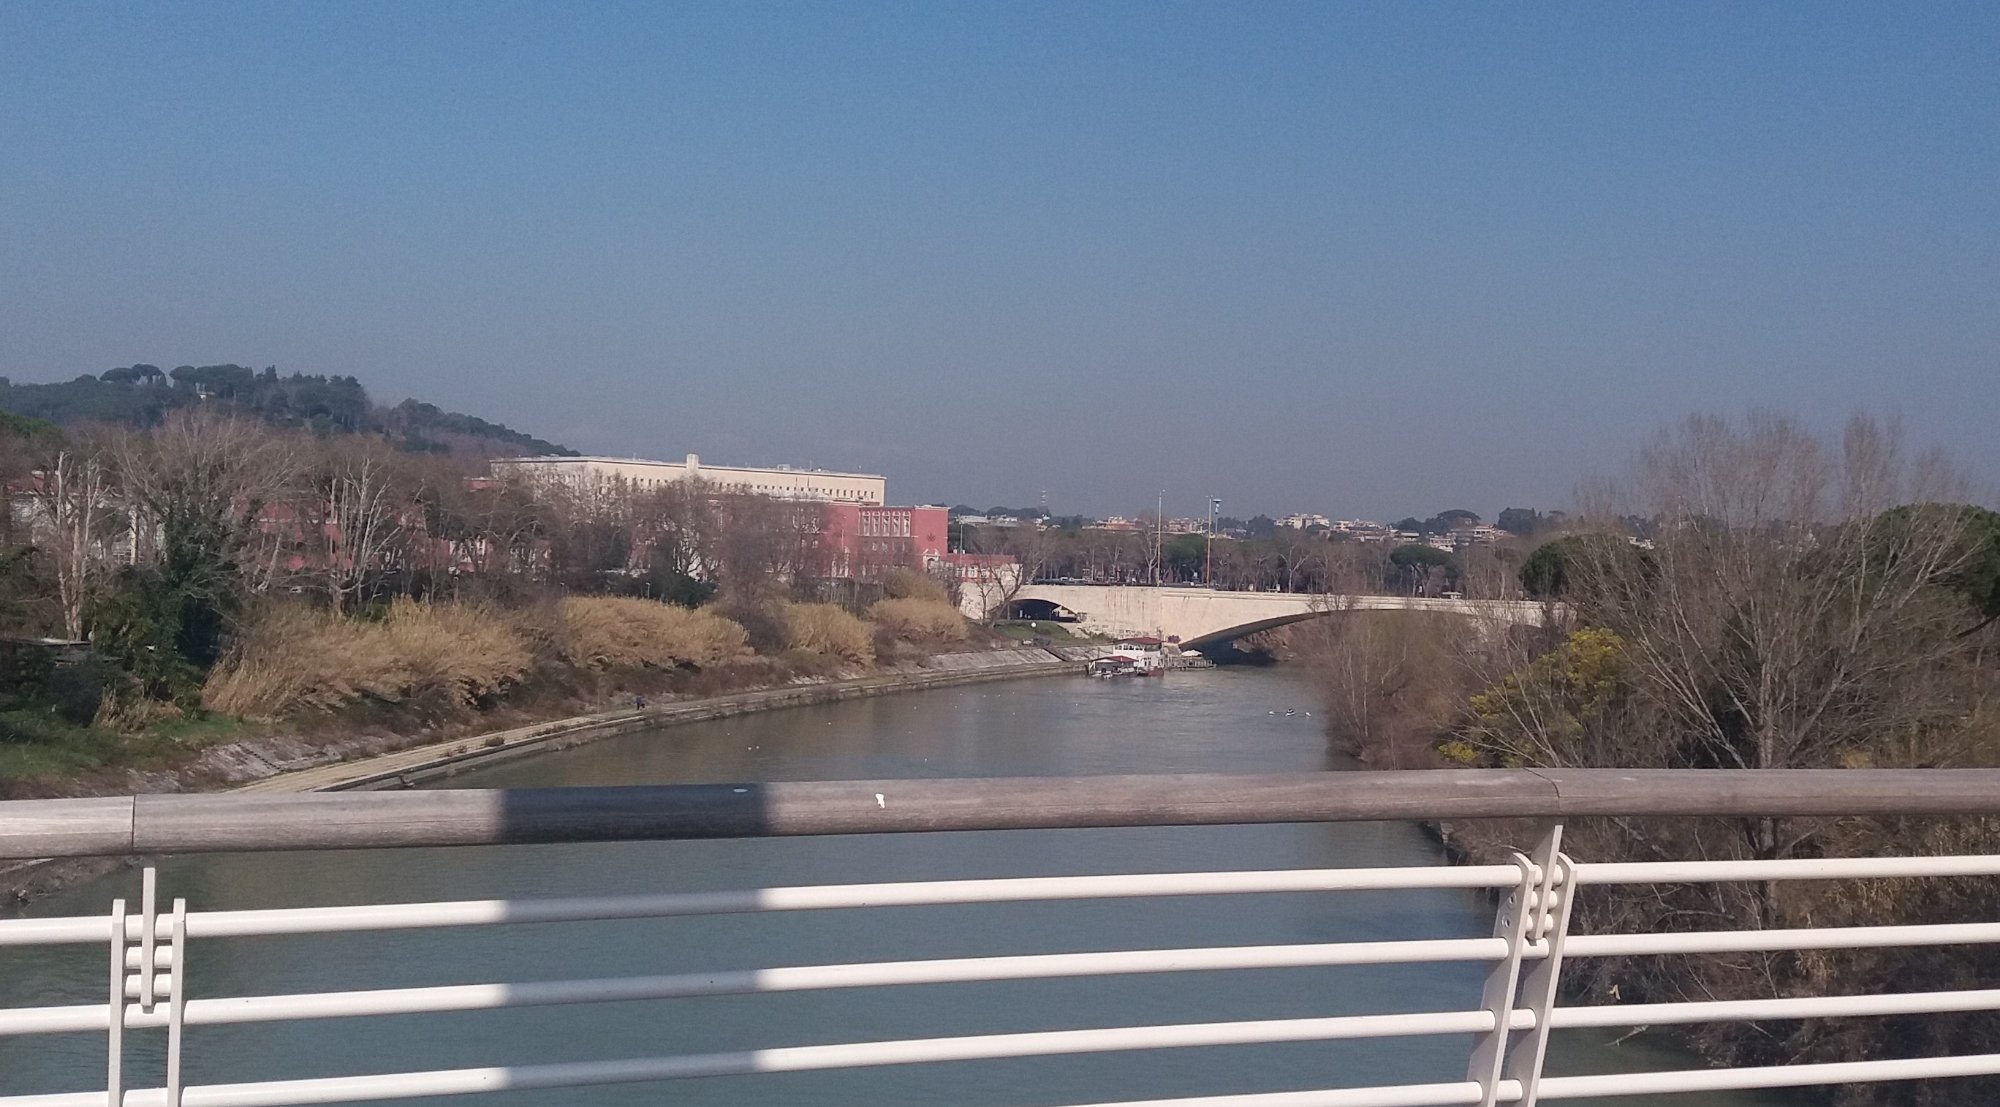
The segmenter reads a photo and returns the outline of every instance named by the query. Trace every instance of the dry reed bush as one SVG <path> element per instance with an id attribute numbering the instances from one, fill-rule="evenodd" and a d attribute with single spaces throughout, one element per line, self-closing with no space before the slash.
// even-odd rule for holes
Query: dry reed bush
<path id="1" fill-rule="evenodd" d="M 411 695 L 432 690 L 445 692 L 455 704 L 470 704 L 489 697 L 518 682 L 529 670 L 533 658 L 515 623 L 504 614 L 473 605 L 398 601 L 383 626 L 408 669 Z"/>
<path id="2" fill-rule="evenodd" d="M 211 710 L 260 718 L 329 711 L 367 699 L 393 703 L 427 699 L 464 707 L 502 692 L 525 676 L 532 660 L 525 641 L 506 617 L 478 606 L 401 601 L 379 622 L 359 621 L 294 604 L 264 609 L 249 625 L 228 658 L 213 671 L 203 689 L 203 704 Z"/>
<path id="3" fill-rule="evenodd" d="M 943 644 L 965 642 L 969 635 L 966 621 L 956 608 L 943 600 L 912 598 L 887 598 L 870 606 L 866 613 L 868 620 L 888 630 L 901 640 L 929 644 Z"/>
<path id="4" fill-rule="evenodd" d="M 835 604 L 821 603 L 788 604 L 784 613 L 788 648 L 833 658 L 850 665 L 865 666 L 873 663 L 875 652 L 871 630 L 862 620 Z"/>
<path id="5" fill-rule="evenodd" d="M 917 570 L 905 568 L 894 568 L 881 574 L 879 580 L 885 597 L 889 599 L 913 599 L 945 604 L 951 604 L 951 597 L 944 584 L 935 578 Z"/>
<path id="6" fill-rule="evenodd" d="M 570 664 L 587 669 L 660 669 L 712 667 L 750 654 L 743 627 L 715 614 L 645 599 L 621 597 L 569 597 L 559 602 L 563 656 Z"/>

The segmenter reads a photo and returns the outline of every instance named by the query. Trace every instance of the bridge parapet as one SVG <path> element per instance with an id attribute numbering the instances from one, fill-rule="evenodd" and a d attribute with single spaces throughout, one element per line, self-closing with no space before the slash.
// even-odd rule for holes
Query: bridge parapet
<path id="1" fill-rule="evenodd" d="M 1171 586 L 1117 586 L 1036 584 L 1023 587 L 1010 600 L 1011 604 L 1044 603 L 1077 615 L 1083 630 L 1112 637 L 1142 634 L 1176 638 L 1189 647 L 1220 643 L 1261 631 L 1313 618 L 1350 612 L 1403 611 L 1448 614 L 1487 624 L 1540 626 L 1549 615 L 1550 605 L 1526 600 L 1479 600 L 1351 594 L 1341 595 L 1229 591 Z"/>

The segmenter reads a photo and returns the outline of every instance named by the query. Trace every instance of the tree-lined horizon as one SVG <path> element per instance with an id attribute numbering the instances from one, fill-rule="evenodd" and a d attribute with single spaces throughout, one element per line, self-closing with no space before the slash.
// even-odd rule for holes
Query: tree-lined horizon
<path id="1" fill-rule="evenodd" d="M 274 365 L 258 370 L 234 364 L 182 365 L 166 370 L 146 362 L 46 383 L 18 382 L 0 376 L 0 412 L 66 427 L 94 424 L 154 428 L 172 412 L 199 405 L 234 412 L 271 425 L 327 434 L 376 434 L 411 452 L 543 455 L 574 455 L 576 451 L 494 422 L 409 398 L 393 406 L 377 405 L 356 376 L 295 373 L 281 375 Z"/>

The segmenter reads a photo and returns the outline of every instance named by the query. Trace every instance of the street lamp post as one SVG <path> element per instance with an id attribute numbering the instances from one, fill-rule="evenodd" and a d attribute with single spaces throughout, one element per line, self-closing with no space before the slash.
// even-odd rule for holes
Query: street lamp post
<path id="1" fill-rule="evenodd" d="M 1219 498 L 1210 498 L 1209 503 L 1203 580 L 1204 586 L 1213 589 L 1212 564 L 1213 542 L 1215 523 L 1221 502 Z"/>

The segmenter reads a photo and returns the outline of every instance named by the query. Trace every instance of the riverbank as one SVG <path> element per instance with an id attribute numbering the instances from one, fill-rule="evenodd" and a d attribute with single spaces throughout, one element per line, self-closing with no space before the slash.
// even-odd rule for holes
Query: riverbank
<path id="1" fill-rule="evenodd" d="M 1046 648 L 940 655 L 928 659 L 928 666 L 846 679 L 819 681 L 585 715 L 412 748 L 353 761 L 282 772 L 227 790 L 239 792 L 372 790 L 408 787 L 479 767 L 548 750 L 561 749 L 634 732 L 772 710 L 984 681 L 1010 679 L 1081 670 L 1082 661 L 1066 660 Z"/>
<path id="2" fill-rule="evenodd" d="M 1447 888 L 1396 893 L 1211 896 L 968 904 L 857 912 L 800 911 L 354 935 L 198 939 L 190 994 L 293 994 L 462 982 L 601 978 L 619 973 L 678 974 L 795 963 L 850 963 L 1158 948 L 1486 937 L 1494 909 L 1480 894 Z M 1284 669 L 1182 671 L 1153 680 L 1017 679 L 830 703 L 608 738 L 559 753 L 464 771 L 454 787 L 567 787 L 753 780 L 1075 777 L 1138 773 L 1314 773 L 1346 767 L 1326 756 L 1317 706 L 1306 716 L 1308 686 Z M 716 1003 L 704 998 L 320 1022 L 301 1061 L 295 1027 L 213 1026 L 199 1037 L 203 1079 L 279 1079 L 308 1074 L 408 1071 L 444 1064 L 489 1064 L 501 1043 L 539 1051 L 532 1061 L 738 1050 L 831 1040 L 841 1026 L 886 1039 L 989 1034 L 1048 1027 L 1052 1009 L 1071 1027 L 1158 1023 L 1164 1010 L 1188 1021 L 1357 1016 L 1477 1006 L 1486 966 L 1440 962 L 1380 972 L 1343 968 L 1110 976 L 1083 980 L 773 993 Z M 1438 852 L 1407 823 L 1382 822 L 884 835 L 184 856 L 160 860 L 159 890 L 199 911 L 714 891 L 759 887 L 1127 873 L 1434 865 Z M 1226 1064 L 1154 1051 L 1082 1055 L 970 1081 L 952 1064 L 806 1072 L 703 1081 L 698 1099 L 711 1107 L 810 1102 L 818 1107 L 932 1103 L 968 1107 L 1242 1093 L 1276 1088 L 1459 1079 L 1466 1065 L 1463 1035 L 1388 1040 L 1231 1046 Z M 0 1039 L 0 1083 L 15 1095 L 72 1090 L 103 1069 L 103 1037 L 77 1034 Z M 1566 1074 L 1694 1067 L 1698 1062 L 1649 1034 L 1613 1048 L 1589 1032 L 1556 1035 L 1550 1066 Z M 103 948 L 72 946 L 32 959 L 0 959 L 0 988 L 43 1000 L 51 987 L 102 988 Z M 98 914 L 138 880 L 126 872 L 34 906 L 40 917 Z M 638 1086 L 612 1097 L 542 1095 L 536 1102 L 648 1102 L 664 1093 Z M 1719 1093 L 1699 1098 L 1704 1107 L 1775 1107 L 1765 1099 Z"/>
<path id="3" fill-rule="evenodd" d="M 1071 650 L 1032 648 L 937 655 L 887 671 L 849 678 L 814 680 L 587 714 L 383 751 L 379 739 L 311 745 L 294 738 L 262 738 L 213 746 L 182 769 L 151 776 L 152 791 L 302 792 L 404 788 L 493 764 L 642 731 L 774 710 L 980 682 L 1079 672 L 1084 661 Z M 0 862 L 0 896 L 20 903 L 119 866 L 118 861 L 40 862 Z"/>

